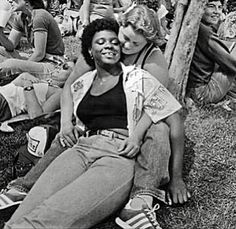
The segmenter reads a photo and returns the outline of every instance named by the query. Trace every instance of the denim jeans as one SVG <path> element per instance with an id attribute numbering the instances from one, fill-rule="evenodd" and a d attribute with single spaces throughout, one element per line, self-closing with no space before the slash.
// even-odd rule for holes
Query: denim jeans
<path id="1" fill-rule="evenodd" d="M 195 101 L 201 104 L 216 103 L 223 99 L 227 94 L 231 97 L 235 97 L 236 93 L 236 80 L 232 78 L 234 77 L 229 77 L 225 74 L 219 71 L 218 72 L 214 72 L 208 84 L 195 88 L 191 88 L 189 92 L 190 97 Z"/>
<path id="2" fill-rule="evenodd" d="M 160 122 L 152 125 L 148 130 L 145 136 L 144 141 L 142 145 L 141 150 L 137 158 L 135 165 L 135 171 L 134 182 L 131 194 L 131 197 L 141 194 L 148 194 L 166 203 L 165 195 L 165 191 L 159 188 L 169 182 L 169 173 L 168 168 L 170 155 L 171 153 L 169 135 L 169 128 L 164 122 Z M 24 177 L 18 178 L 10 183 L 8 186 L 8 188 L 14 187 L 16 189 L 27 192 L 30 190 L 39 177 L 52 161 L 66 149 L 62 147 L 59 141 L 59 137 L 57 135 L 56 137 L 47 153 L 39 161 Z"/>
<path id="3" fill-rule="evenodd" d="M 32 74 L 40 79 L 44 79 L 51 78 L 51 77 L 54 72 L 55 68 L 55 64 L 48 62 L 36 62 L 27 60 L 17 59 L 8 59 L 1 63 L 0 64 L 1 71 L 0 75 L 1 77 L 6 76 L 13 74 L 19 74 L 25 72 L 31 73 Z"/>
<path id="4" fill-rule="evenodd" d="M 24 56 L 15 50 L 11 52 L 5 50 L 5 48 L 0 46 L 0 69 L 1 67 L 0 77 L 4 77 L 13 74 L 19 74 L 24 72 L 28 72 L 41 79 L 45 79 L 50 78 L 54 73 L 56 65 L 58 64 L 57 59 L 61 61 L 63 60 L 63 57 L 58 57 L 60 56 L 54 55 L 46 54 L 46 57 L 50 59 L 51 61 L 47 61 L 45 58 L 42 62 L 28 61 L 29 55 Z M 55 59 L 55 64 L 52 60 Z"/>
<path id="5" fill-rule="evenodd" d="M 117 149 L 123 141 L 116 138 L 110 138 L 99 135 L 95 135 L 88 138 L 84 137 L 80 138 L 75 146 L 65 151 L 52 162 L 35 184 L 25 199 L 13 215 L 11 219 L 5 224 L 5 229 L 22 228 L 26 229 L 31 228 L 53 228 L 57 229 L 74 228 L 89 228 L 98 223 L 118 210 L 127 200 L 132 184 L 135 160 L 126 158 L 118 155 Z"/>
<path id="6" fill-rule="evenodd" d="M 169 127 L 165 123 L 161 121 L 156 124 L 152 124 L 148 130 L 145 136 L 141 149 L 141 151 L 137 158 L 135 165 L 135 171 L 134 182 L 131 193 L 131 197 L 142 194 L 150 195 L 166 203 L 166 197 L 164 189 L 160 189 L 169 182 L 169 161 L 171 153 L 170 143 L 169 136 Z"/>
<path id="7" fill-rule="evenodd" d="M 228 76 L 226 72 L 224 74 L 222 71 L 220 67 L 218 67 L 212 75 L 210 80 L 208 84 L 201 86 L 197 88 L 193 88 L 189 89 L 189 96 L 195 101 L 201 104 L 214 103 L 216 103 L 223 99 L 226 95 L 235 100 L 236 100 L 236 75 L 232 76 Z M 236 47 L 234 47 L 231 51 L 231 55 L 235 58 L 236 58 Z"/>

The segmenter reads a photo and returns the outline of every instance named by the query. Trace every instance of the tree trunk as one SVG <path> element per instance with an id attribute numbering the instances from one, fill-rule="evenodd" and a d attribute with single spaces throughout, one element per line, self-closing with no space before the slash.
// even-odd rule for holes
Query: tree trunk
<path id="1" fill-rule="evenodd" d="M 178 100 L 184 105 L 185 91 L 188 78 L 189 70 L 192 58 L 196 43 L 200 22 L 202 15 L 204 11 L 204 7 L 208 0 L 179 0 L 177 4 L 176 11 L 176 20 L 171 31 L 171 35 L 166 48 L 165 56 L 168 62 L 169 68 L 169 72 L 171 80 L 169 87 L 169 89 Z"/>
<path id="2" fill-rule="evenodd" d="M 167 43 L 165 51 L 165 57 L 167 61 L 169 68 L 171 63 L 174 50 L 175 50 L 176 45 L 179 35 L 181 27 L 186 10 L 188 4 L 188 0 L 180 0 L 177 4 L 175 12 L 175 18 L 173 24 L 173 28 L 172 26 L 171 32 L 168 43 Z"/>

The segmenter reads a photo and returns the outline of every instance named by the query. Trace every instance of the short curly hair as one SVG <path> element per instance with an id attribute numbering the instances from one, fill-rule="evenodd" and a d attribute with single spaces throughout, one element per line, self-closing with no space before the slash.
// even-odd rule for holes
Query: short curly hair
<path id="1" fill-rule="evenodd" d="M 143 35 L 147 41 L 147 42 L 152 43 L 156 43 L 154 44 L 159 45 L 163 44 L 164 37 L 161 31 L 160 23 L 158 17 L 157 13 L 153 10 L 144 5 L 136 5 L 136 6 L 122 14 L 120 16 L 118 19 L 118 22 L 121 26 L 126 27 L 130 25 L 131 25 L 133 29 Z"/>
<path id="2" fill-rule="evenodd" d="M 89 53 L 89 49 L 91 49 L 92 45 L 92 41 L 95 34 L 98 32 L 106 30 L 112 31 L 116 33 L 118 36 L 119 27 L 118 23 L 114 20 L 112 19 L 108 19 L 102 18 L 104 19 L 97 19 L 93 21 L 88 25 L 85 27 L 81 38 L 81 43 L 82 53 L 88 65 L 95 67 L 95 63 L 93 59 L 91 57 Z"/>

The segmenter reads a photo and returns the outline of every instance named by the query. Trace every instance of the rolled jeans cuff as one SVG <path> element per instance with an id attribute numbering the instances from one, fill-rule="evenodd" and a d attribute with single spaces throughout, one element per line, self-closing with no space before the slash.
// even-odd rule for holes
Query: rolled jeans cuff
<path id="1" fill-rule="evenodd" d="M 135 196 L 144 195 L 149 195 L 153 197 L 157 200 L 162 202 L 166 204 L 168 204 L 168 200 L 167 198 L 166 191 L 162 189 L 158 189 L 152 190 L 149 188 L 146 189 L 142 187 L 133 187 L 135 191 L 131 192 L 131 199 L 135 197 Z"/>

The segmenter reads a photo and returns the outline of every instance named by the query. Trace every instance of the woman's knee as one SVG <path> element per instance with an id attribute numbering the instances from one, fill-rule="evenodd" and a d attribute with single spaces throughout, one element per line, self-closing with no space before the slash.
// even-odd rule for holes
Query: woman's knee
<path id="1" fill-rule="evenodd" d="M 150 137 L 155 140 L 156 139 L 169 139 L 169 126 L 164 122 L 162 121 L 155 124 L 152 124 L 150 128 L 147 130 L 146 134 L 146 138 L 149 137 Z"/>

